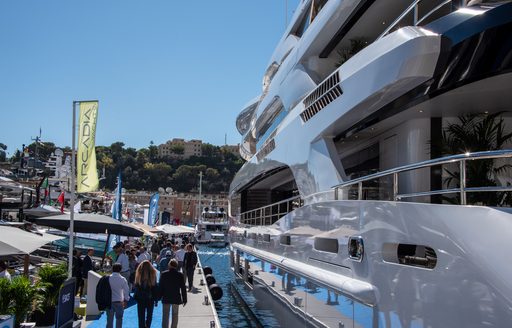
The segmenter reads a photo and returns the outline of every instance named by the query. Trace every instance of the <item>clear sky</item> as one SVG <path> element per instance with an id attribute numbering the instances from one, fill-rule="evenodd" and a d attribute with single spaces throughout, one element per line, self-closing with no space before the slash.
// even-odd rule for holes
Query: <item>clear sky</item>
<path id="1" fill-rule="evenodd" d="M 246 102 L 260 94 L 262 77 L 274 48 L 284 32 L 287 7 L 288 21 L 300 0 L 137 0 L 90 0 L 84 1 L 60 0 L 2 0 L 0 6 L 0 141 L 8 146 L 8 157 L 24 144 L 29 144 L 42 127 L 42 141 L 49 141 L 61 146 L 71 146 L 72 101 L 95 99 L 100 101 L 97 132 L 97 145 L 109 145 L 116 141 L 123 141 L 127 146 L 136 148 L 147 147 L 151 141 L 160 144 L 172 138 L 199 139 L 217 145 L 223 145 L 226 133 L 228 145 L 239 143 L 241 138 L 235 127 L 235 118 Z"/>

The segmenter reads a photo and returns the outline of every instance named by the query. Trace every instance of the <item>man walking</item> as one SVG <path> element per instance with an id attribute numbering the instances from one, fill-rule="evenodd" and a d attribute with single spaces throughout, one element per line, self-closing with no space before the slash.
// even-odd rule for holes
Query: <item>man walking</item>
<path id="1" fill-rule="evenodd" d="M 82 270 L 83 288 L 83 292 L 81 293 L 81 297 L 83 297 L 87 294 L 88 272 L 92 270 L 94 271 L 93 263 L 92 261 L 92 257 L 94 253 L 94 249 L 90 248 L 89 248 L 85 257 L 83 258 L 82 263 Z"/>
<path id="2" fill-rule="evenodd" d="M 126 306 L 126 304 L 130 297 L 129 292 L 129 287 L 126 279 L 120 274 L 122 266 L 118 263 L 113 264 L 113 272 L 109 279 L 109 283 L 111 288 L 112 294 L 112 302 L 111 306 L 107 311 L 107 323 L 106 328 L 113 328 L 113 320 L 115 314 L 116 322 L 116 328 L 122 328 L 124 309 Z"/>
<path id="3" fill-rule="evenodd" d="M 81 258 L 81 254 L 80 250 L 74 249 L 73 248 L 72 269 L 72 277 L 76 278 L 75 291 L 75 295 L 76 295 L 80 292 L 80 296 L 83 292 L 82 277 L 82 267 L 83 263 Z"/>
<path id="4" fill-rule="evenodd" d="M 198 262 L 198 259 L 197 254 L 194 250 L 194 248 L 191 243 L 186 246 L 186 252 L 184 256 L 183 265 L 183 269 L 187 278 L 188 278 L 188 291 L 191 292 L 194 290 L 193 282 L 194 272 L 196 266 Z"/>
<path id="5" fill-rule="evenodd" d="M 130 276 L 130 272 L 129 261 L 128 256 L 125 254 L 123 245 L 121 242 L 116 249 L 117 257 L 116 263 L 120 264 L 121 266 L 120 274 L 127 280 L 125 281 L 129 281 Z"/>
<path id="6" fill-rule="evenodd" d="M 139 263 L 139 264 L 146 260 L 151 261 L 151 255 L 149 254 L 144 246 L 143 245 L 140 249 L 140 253 L 138 257 L 137 258 L 137 263 Z"/>
<path id="7" fill-rule="evenodd" d="M 182 272 L 184 258 L 185 256 L 185 245 L 183 244 L 179 246 L 179 247 L 175 253 L 176 260 L 178 261 L 178 271 Z"/>
<path id="8" fill-rule="evenodd" d="M 187 302 L 187 294 L 184 281 L 183 274 L 177 271 L 178 264 L 176 260 L 172 259 L 169 263 L 169 270 L 161 273 L 159 284 L 160 290 L 160 295 L 162 295 L 162 328 L 169 328 L 169 314 L 171 306 L 172 308 L 172 319 L 171 328 L 177 328 L 178 324 L 178 319 L 179 305 L 182 304 L 185 306 Z"/>

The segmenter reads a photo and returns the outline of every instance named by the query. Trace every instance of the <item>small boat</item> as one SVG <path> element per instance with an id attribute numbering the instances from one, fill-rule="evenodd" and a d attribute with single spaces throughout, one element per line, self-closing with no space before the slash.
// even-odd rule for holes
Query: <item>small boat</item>
<path id="1" fill-rule="evenodd" d="M 222 233 L 212 233 L 211 236 L 209 244 L 210 247 L 216 247 L 220 248 L 224 247 L 228 244 L 226 240 L 226 236 Z"/>

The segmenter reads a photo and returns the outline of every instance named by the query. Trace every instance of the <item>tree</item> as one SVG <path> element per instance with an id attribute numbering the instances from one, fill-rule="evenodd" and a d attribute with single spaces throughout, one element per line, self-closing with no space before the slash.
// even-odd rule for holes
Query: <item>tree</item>
<path id="1" fill-rule="evenodd" d="M 185 149 L 183 145 L 173 145 L 170 149 L 172 153 L 179 155 L 183 155 Z"/>
<path id="2" fill-rule="evenodd" d="M 213 157 L 219 154 L 219 147 L 212 145 L 208 143 L 204 143 L 206 144 L 202 144 L 201 151 L 202 149 L 202 156 L 205 157 Z"/>
<path id="3" fill-rule="evenodd" d="M 167 186 L 171 184 L 171 179 L 172 167 L 165 163 L 162 162 L 158 163 L 148 163 L 144 164 L 143 176 L 147 178 L 146 189 L 152 190 L 156 190 L 162 186 Z"/>
<path id="4" fill-rule="evenodd" d="M 148 156 L 149 158 L 152 162 L 157 160 L 158 156 L 158 147 L 153 145 L 150 145 L 148 148 Z"/>
<path id="5" fill-rule="evenodd" d="M 205 165 L 192 166 L 186 165 L 181 165 L 172 176 L 173 181 L 173 185 L 177 191 L 187 192 L 198 188 L 199 180 L 199 172 L 205 172 L 207 168 Z"/>
<path id="6" fill-rule="evenodd" d="M 36 156 L 36 149 L 37 151 L 37 156 L 39 160 L 46 161 L 49 159 L 51 154 L 55 152 L 56 147 L 54 143 L 50 142 L 38 142 L 37 145 L 35 141 L 28 146 L 29 152 L 31 155 Z"/>

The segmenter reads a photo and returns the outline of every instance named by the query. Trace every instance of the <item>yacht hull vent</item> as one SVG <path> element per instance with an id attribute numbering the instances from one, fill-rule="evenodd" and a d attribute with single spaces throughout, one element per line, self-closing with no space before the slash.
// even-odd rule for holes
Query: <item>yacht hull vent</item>
<path id="1" fill-rule="evenodd" d="M 339 74 L 340 73 L 336 72 L 329 77 L 321 84 L 310 94 L 304 99 L 303 103 L 306 108 L 300 115 L 304 123 L 306 122 L 337 98 L 343 94 L 342 90 L 339 84 L 340 82 Z"/>

